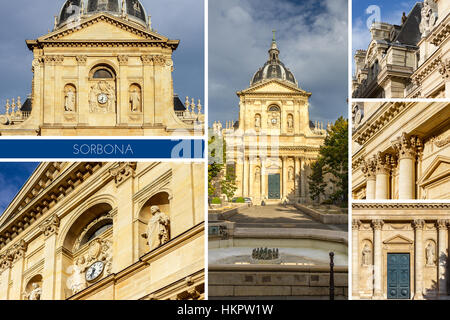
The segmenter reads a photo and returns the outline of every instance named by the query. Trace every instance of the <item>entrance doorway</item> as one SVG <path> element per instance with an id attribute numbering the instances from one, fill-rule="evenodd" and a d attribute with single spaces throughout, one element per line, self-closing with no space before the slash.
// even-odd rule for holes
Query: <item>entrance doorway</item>
<path id="1" fill-rule="evenodd" d="M 271 199 L 280 199 L 280 174 L 269 174 L 268 177 L 268 198 Z"/>
<path id="2" fill-rule="evenodd" d="M 402 253 L 398 253 L 392 254 L 388 253 L 387 258 L 387 295 L 388 299 L 410 299 L 410 254 Z"/>

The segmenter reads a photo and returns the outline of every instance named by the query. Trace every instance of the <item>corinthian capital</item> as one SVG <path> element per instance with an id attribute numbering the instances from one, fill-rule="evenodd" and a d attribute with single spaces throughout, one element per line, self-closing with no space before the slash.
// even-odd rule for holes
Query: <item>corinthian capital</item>
<path id="1" fill-rule="evenodd" d="M 352 230 L 356 231 L 359 230 L 359 229 L 361 225 L 361 221 L 356 219 L 353 219 L 352 222 Z"/>
<path id="2" fill-rule="evenodd" d="M 60 222 L 60 220 L 57 215 L 53 215 L 53 216 L 44 221 L 41 225 L 40 228 L 44 235 L 44 236 L 49 237 L 57 233 L 59 228 Z"/>
<path id="3" fill-rule="evenodd" d="M 439 69 L 438 69 L 440 74 L 441 74 L 444 79 L 449 79 L 450 77 L 450 59 L 446 59 L 446 60 L 440 62 Z"/>
<path id="4" fill-rule="evenodd" d="M 379 151 L 377 155 L 376 166 L 376 173 L 379 174 L 389 174 L 391 170 L 395 163 L 395 160 L 393 156 L 389 154 L 383 154 Z"/>
<path id="5" fill-rule="evenodd" d="M 135 170 L 136 170 L 137 164 L 136 162 L 120 162 L 117 167 L 114 168 L 109 171 L 111 176 L 115 178 L 116 185 L 119 185 L 125 181 L 134 174 Z"/>
<path id="6" fill-rule="evenodd" d="M 415 219 L 412 223 L 413 228 L 417 230 L 423 230 L 424 224 L 425 226 L 425 221 L 422 219 Z"/>
<path id="7" fill-rule="evenodd" d="M 371 158 L 366 161 L 364 159 L 361 165 L 361 169 L 365 176 L 367 180 L 371 179 L 375 179 L 377 161 L 375 157 Z"/>
<path id="8" fill-rule="evenodd" d="M 375 219 L 377 220 L 372 220 L 371 224 L 373 229 L 376 230 L 381 230 L 384 224 L 384 221 L 380 219 Z"/>
<path id="9" fill-rule="evenodd" d="M 409 136 L 404 132 L 401 137 L 397 138 L 396 140 L 391 143 L 398 156 L 398 160 L 405 159 L 414 159 L 418 153 L 422 152 L 423 145 L 421 139 L 418 137 L 413 135 Z"/>

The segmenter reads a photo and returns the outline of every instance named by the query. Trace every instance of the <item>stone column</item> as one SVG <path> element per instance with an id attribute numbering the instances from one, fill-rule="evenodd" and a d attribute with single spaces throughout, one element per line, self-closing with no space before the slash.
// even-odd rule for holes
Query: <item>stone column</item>
<path id="1" fill-rule="evenodd" d="M 249 160 L 248 157 L 244 156 L 243 167 L 243 191 L 242 196 L 244 197 L 248 196 L 248 180 L 249 174 L 248 170 L 249 170 L 248 164 Z"/>
<path id="2" fill-rule="evenodd" d="M 254 198 L 253 189 L 254 174 L 253 171 L 253 160 L 250 156 L 249 158 L 248 164 L 249 170 L 248 168 L 249 173 L 249 177 L 248 182 L 249 185 L 248 190 L 248 196 Z"/>
<path id="3" fill-rule="evenodd" d="M 353 298 L 359 298 L 359 229 L 361 224 L 360 220 L 353 219 L 352 224 L 352 294 Z"/>
<path id="4" fill-rule="evenodd" d="M 117 78 L 117 95 L 118 95 L 116 99 L 117 103 L 116 118 L 116 124 L 128 124 L 128 115 L 131 111 L 129 100 L 129 89 L 128 76 L 127 78 L 128 72 L 128 61 L 129 59 L 127 55 L 118 55 L 119 69 L 119 75 Z"/>
<path id="5" fill-rule="evenodd" d="M 8 255 L 5 255 L 2 260 L 0 260 L 1 265 L 0 274 L 0 300 L 4 301 L 5 300 L 9 300 L 9 285 L 11 278 L 11 274 L 12 258 L 8 257 Z"/>
<path id="6" fill-rule="evenodd" d="M 300 197 L 300 183 L 301 165 L 300 158 L 296 157 L 294 159 L 295 167 L 294 174 L 295 178 L 294 182 L 295 194 L 296 199 L 298 200 L 298 197 Z"/>
<path id="7" fill-rule="evenodd" d="M 384 200 L 389 199 L 389 184 L 390 178 L 391 160 L 391 156 L 387 154 L 388 155 L 382 155 L 380 151 L 377 155 L 376 170 L 376 175 L 375 196 L 377 200 Z"/>
<path id="8" fill-rule="evenodd" d="M 361 169 L 365 176 L 366 180 L 366 199 L 368 200 L 372 200 L 376 198 L 376 159 L 370 159 L 369 161 L 365 162 L 363 162 Z"/>
<path id="9" fill-rule="evenodd" d="M 286 156 L 282 156 L 282 197 L 281 195 L 282 200 L 286 198 L 287 196 L 287 184 L 288 180 L 287 175 L 287 158 Z"/>
<path id="10" fill-rule="evenodd" d="M 152 56 L 145 55 L 141 57 L 143 72 L 143 77 L 142 100 L 142 109 L 144 117 L 144 124 L 155 124 L 155 80 L 154 71 L 153 60 Z"/>
<path id="11" fill-rule="evenodd" d="M 372 227 L 374 231 L 374 290 L 373 299 L 383 299 L 383 290 L 382 285 L 383 281 L 382 268 L 382 243 L 381 234 L 382 228 L 384 224 L 383 220 L 372 220 Z"/>
<path id="12" fill-rule="evenodd" d="M 301 171 L 300 184 L 300 188 L 301 198 L 303 202 L 306 202 L 306 196 L 307 198 L 306 191 L 306 169 L 306 162 L 305 158 L 302 158 L 301 161 Z"/>
<path id="13" fill-rule="evenodd" d="M 45 238 L 44 251 L 44 264 L 42 277 L 43 279 L 41 300 L 54 300 L 55 283 L 56 269 L 56 244 L 57 236 L 59 228 L 60 221 L 58 216 L 54 215 L 47 219 L 40 227 L 43 233 Z"/>
<path id="14" fill-rule="evenodd" d="M 112 272 L 117 273 L 137 261 L 140 257 L 134 257 L 133 225 L 134 215 L 134 209 L 133 202 L 130 201 L 135 193 L 134 186 L 134 177 L 137 163 L 133 162 L 124 162 L 119 164 L 109 171 L 115 182 L 115 195 L 117 199 L 117 214 L 114 220 L 113 237 L 113 257 L 120 257 L 120 259 L 114 259 Z"/>
<path id="15" fill-rule="evenodd" d="M 14 300 L 23 300 L 22 294 L 23 282 L 22 284 L 23 279 L 23 275 L 25 264 L 25 255 L 27 248 L 27 243 L 23 240 L 22 240 L 13 247 L 13 262 L 11 270 L 11 279 L 13 283 L 11 290 L 9 299 Z"/>
<path id="16" fill-rule="evenodd" d="M 420 139 L 415 136 L 408 137 L 404 132 L 401 137 L 393 142 L 393 146 L 397 153 L 399 164 L 399 199 L 415 199 L 416 180 L 415 177 L 415 161 L 417 152 L 421 150 L 422 146 Z"/>
<path id="17" fill-rule="evenodd" d="M 423 229 L 425 222 L 421 219 L 417 219 L 413 221 L 413 226 L 415 230 L 415 268 L 414 272 L 415 276 L 415 293 L 413 299 L 416 300 L 423 300 L 423 270 L 424 272 L 423 263 L 424 259 L 423 252 Z"/>
<path id="18" fill-rule="evenodd" d="M 438 254 L 436 258 L 438 266 L 438 280 L 439 296 L 447 296 L 447 275 L 446 268 L 447 270 L 448 248 L 448 229 L 447 224 L 448 226 L 448 220 L 437 220 L 438 238 Z"/>
<path id="19" fill-rule="evenodd" d="M 261 199 L 265 199 L 266 195 L 266 180 L 267 182 L 266 175 L 266 168 L 265 161 L 267 161 L 263 158 L 261 158 L 261 182 L 260 180 L 261 186 Z"/>
<path id="20" fill-rule="evenodd" d="M 77 102 L 76 104 L 77 108 L 78 120 L 78 124 L 88 125 L 89 120 L 90 109 L 89 102 L 89 93 L 91 89 L 89 85 L 89 80 L 88 82 L 89 76 L 88 71 L 86 66 L 87 62 L 87 56 L 81 55 L 76 57 L 77 62 L 78 66 L 78 75 L 77 98 Z M 87 88 L 84 90 L 80 89 L 82 88 Z"/>

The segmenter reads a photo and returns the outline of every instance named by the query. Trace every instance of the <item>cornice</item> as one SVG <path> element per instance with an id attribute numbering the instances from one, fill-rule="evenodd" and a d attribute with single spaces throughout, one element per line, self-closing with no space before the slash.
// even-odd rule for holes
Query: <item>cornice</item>
<path id="1" fill-rule="evenodd" d="M 428 38 L 429 38 L 430 43 L 431 43 L 436 46 L 439 46 L 449 37 L 450 33 L 450 13 L 447 14 L 447 15 L 440 23 L 430 34 Z"/>
<path id="2" fill-rule="evenodd" d="M 353 203 L 352 208 L 355 209 L 441 209 L 446 210 L 450 209 L 450 203 Z"/>

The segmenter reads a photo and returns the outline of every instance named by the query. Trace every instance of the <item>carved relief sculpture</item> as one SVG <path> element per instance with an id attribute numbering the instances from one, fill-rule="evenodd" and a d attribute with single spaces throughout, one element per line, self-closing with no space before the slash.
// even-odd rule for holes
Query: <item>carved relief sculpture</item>
<path id="1" fill-rule="evenodd" d="M 170 220 L 169 216 L 162 212 L 158 206 L 152 206 L 150 210 L 152 215 L 147 227 L 147 232 L 141 235 L 146 239 L 151 251 L 152 250 L 155 249 L 162 245 L 166 243 L 170 240 Z"/>
<path id="2" fill-rule="evenodd" d="M 72 267 L 72 274 L 69 280 L 69 286 L 72 291 L 72 294 L 75 294 L 85 289 L 87 285 L 86 284 L 85 278 L 83 274 L 87 266 L 86 261 L 84 257 L 81 257 L 77 259 L 75 263 Z"/>
<path id="3" fill-rule="evenodd" d="M 435 25 L 438 19 L 437 6 L 434 0 L 425 0 L 421 12 L 422 17 L 421 22 L 419 27 L 422 34 L 422 37 L 426 37 L 431 31 Z"/>
<path id="4" fill-rule="evenodd" d="M 115 90 L 113 86 L 109 82 L 105 81 L 100 81 L 96 84 L 91 86 L 91 89 L 89 94 L 89 98 L 90 112 L 93 113 L 105 113 L 112 112 L 115 105 L 116 98 L 115 94 Z"/>

